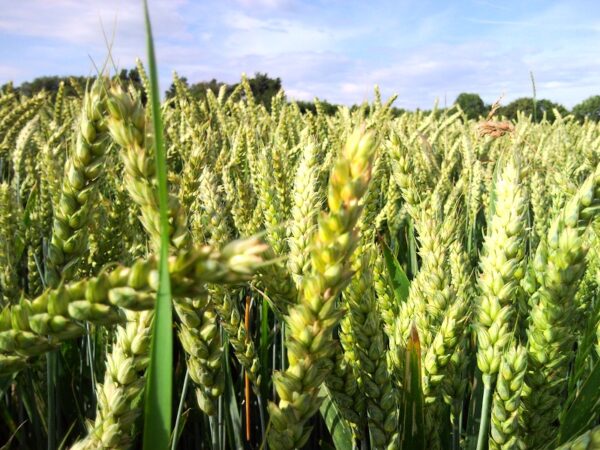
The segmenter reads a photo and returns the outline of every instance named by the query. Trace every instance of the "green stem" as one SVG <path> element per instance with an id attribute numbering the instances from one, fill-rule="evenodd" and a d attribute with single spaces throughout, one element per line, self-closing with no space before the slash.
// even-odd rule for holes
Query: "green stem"
<path id="1" fill-rule="evenodd" d="M 459 450 L 460 440 L 460 434 L 459 425 L 456 420 L 455 420 L 453 424 L 452 425 L 452 446 L 453 450 Z"/>
<path id="2" fill-rule="evenodd" d="M 269 349 L 270 342 L 269 313 L 269 306 L 267 301 L 263 297 L 260 316 L 260 328 L 261 332 L 260 337 L 260 350 L 259 348 L 261 378 L 263 381 L 261 384 L 260 390 L 263 398 L 268 398 L 268 383 L 264 380 L 267 380 L 269 375 L 269 367 L 275 369 L 274 360 L 270 365 L 269 356 L 270 358 Z M 265 412 L 261 410 L 261 414 Z"/>
<path id="3" fill-rule="evenodd" d="M 464 411 L 462 408 L 459 417 L 459 434 L 462 434 L 463 430 L 463 417 Z"/>
<path id="4" fill-rule="evenodd" d="M 361 450 L 366 450 L 368 449 L 368 445 L 366 437 L 363 437 L 361 440 Z"/>
<path id="5" fill-rule="evenodd" d="M 187 392 L 189 381 L 189 370 L 186 369 L 182 391 L 180 400 L 177 412 L 173 434 L 171 450 L 175 450 L 177 446 L 180 434 L 179 429 L 181 416 L 183 411 L 183 407 Z"/>
<path id="6" fill-rule="evenodd" d="M 458 422 L 458 440 L 459 438 L 458 444 L 459 444 L 458 448 L 460 448 L 460 436 L 462 435 L 463 429 L 462 430 L 463 422 L 463 409 L 461 408 L 460 414 L 457 416 L 459 417 Z"/>
<path id="7" fill-rule="evenodd" d="M 416 245 L 415 231 L 414 226 L 412 219 L 409 219 L 408 234 L 410 265 L 410 273 L 411 279 L 415 277 L 418 270 L 417 254 Z"/>
<path id="8" fill-rule="evenodd" d="M 209 420 L 211 433 L 211 439 L 212 449 L 215 450 L 219 450 L 219 433 L 218 422 L 217 418 L 213 415 L 214 416 L 209 416 Z"/>
<path id="9" fill-rule="evenodd" d="M 274 318 L 273 330 L 273 334 L 272 357 L 272 366 L 274 372 L 277 367 L 277 335 L 278 327 L 277 318 Z M 276 390 L 274 383 L 272 383 L 272 398 L 274 399 L 278 398 Z M 264 383 L 265 386 L 268 383 Z"/>
<path id="10" fill-rule="evenodd" d="M 492 392 L 492 379 L 490 374 L 483 374 L 484 389 L 483 398 L 480 420 L 480 425 L 476 450 L 484 450 L 486 447 L 490 417 L 490 412 Z"/>
<path id="11" fill-rule="evenodd" d="M 55 387 L 57 367 L 57 351 L 53 351 L 46 354 L 47 371 L 47 406 L 48 446 L 48 450 L 56 450 L 56 428 L 57 424 L 56 415 L 56 391 Z"/>
<path id="12" fill-rule="evenodd" d="M 285 336 L 285 332 L 286 326 L 284 321 L 281 321 L 281 368 L 282 372 L 286 370 L 287 366 L 286 365 L 286 353 Z"/>
<path id="13" fill-rule="evenodd" d="M 265 420 L 264 407 L 264 403 L 262 399 L 262 395 L 257 395 L 257 399 L 259 408 L 259 414 L 261 430 L 261 440 L 264 440 L 265 436 L 266 436 L 265 431 Z"/>
<path id="14" fill-rule="evenodd" d="M 223 403 L 223 394 L 218 399 L 218 418 L 219 440 L 219 450 L 224 450 L 225 434 L 224 414 Z"/>

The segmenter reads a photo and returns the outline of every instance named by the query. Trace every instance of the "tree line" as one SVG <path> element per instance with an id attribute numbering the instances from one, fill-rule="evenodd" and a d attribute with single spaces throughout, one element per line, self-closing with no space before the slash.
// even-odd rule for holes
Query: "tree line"
<path id="1" fill-rule="evenodd" d="M 503 116 L 510 120 L 515 120 L 519 112 L 531 117 L 534 121 L 538 122 L 545 119 L 552 122 L 556 119 L 555 110 L 562 116 L 572 113 L 579 121 L 587 120 L 600 121 L 600 95 L 593 95 L 573 107 L 570 111 L 562 105 L 546 99 L 536 99 L 529 97 L 519 98 L 496 110 L 496 116 Z M 69 77 L 57 76 L 44 76 L 23 83 L 17 87 L 13 87 L 11 83 L 7 83 L 0 88 L 3 92 L 10 89 L 23 96 L 31 96 L 44 90 L 51 95 L 56 95 L 62 81 L 65 85 L 64 96 L 78 95 L 70 79 L 84 87 L 92 78 L 80 76 Z M 272 98 L 282 89 L 282 82 L 280 78 L 270 78 L 268 74 L 258 72 L 248 80 L 256 102 L 270 108 Z M 453 109 L 458 105 L 469 119 L 477 119 L 488 115 L 492 105 L 487 105 L 477 93 L 460 93 L 449 109 Z M 230 95 L 236 88 L 238 84 L 228 84 L 215 79 L 190 84 L 186 77 L 181 77 L 180 82 L 188 88 L 191 96 L 199 100 L 204 100 L 209 90 L 217 95 L 220 89 L 225 85 L 225 96 Z M 134 68 L 129 70 L 123 69 L 116 75 L 125 83 L 131 83 L 143 93 L 142 81 L 138 69 Z M 320 99 L 318 101 L 319 109 L 327 114 L 334 115 L 339 106 Z M 313 101 L 295 101 L 302 112 L 317 112 L 317 103 Z M 175 84 L 171 85 L 165 94 L 167 99 L 173 97 L 176 91 Z M 403 109 L 393 107 L 392 114 L 396 116 L 408 112 Z M 361 107 L 361 105 L 353 105 L 352 109 Z"/>
<path id="2" fill-rule="evenodd" d="M 562 105 L 551 101 L 547 99 L 535 99 L 531 97 L 521 97 L 511 102 L 504 106 L 499 107 L 496 112 L 496 116 L 503 116 L 511 120 L 515 120 L 519 112 L 531 117 L 538 122 L 545 118 L 552 123 L 556 118 L 556 111 L 562 116 L 572 113 L 580 122 L 586 119 L 598 122 L 600 119 L 600 95 L 594 95 L 574 106 L 571 111 Z M 460 93 L 455 101 L 470 119 L 476 119 L 480 117 L 484 117 L 491 111 L 491 105 L 485 104 L 479 95 L 475 93 Z"/>

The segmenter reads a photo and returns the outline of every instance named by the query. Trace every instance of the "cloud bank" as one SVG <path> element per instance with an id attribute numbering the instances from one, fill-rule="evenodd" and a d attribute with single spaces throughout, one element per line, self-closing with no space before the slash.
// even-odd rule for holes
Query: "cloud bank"
<path id="1" fill-rule="evenodd" d="M 570 107 L 591 95 L 600 94 L 600 15 L 600 4 L 594 1 L 551 2 L 534 0 L 530 2 L 470 0 L 447 3 L 428 1 L 390 1 L 318 0 L 309 2 L 297 0 L 149 0 L 163 91 L 168 87 L 173 70 L 193 81 L 216 79 L 228 82 L 236 82 L 242 73 L 267 72 L 270 76 L 282 78 L 288 97 L 305 100 L 320 97 L 336 103 L 352 104 L 371 98 L 374 84 L 379 85 L 384 95 L 399 94 L 396 106 L 408 108 L 429 108 L 437 98 L 442 105 L 452 103 L 460 92 L 478 92 L 488 103 L 505 93 L 505 101 L 531 94 L 530 70 L 534 73 L 539 98 L 548 98 Z M 105 62 L 110 44 L 113 63 L 120 68 L 132 68 L 136 56 L 143 56 L 145 51 L 143 17 L 139 0 L 31 0 L 24 2 L 0 0 L 0 82 L 20 82 L 44 75 L 90 74 Z"/>

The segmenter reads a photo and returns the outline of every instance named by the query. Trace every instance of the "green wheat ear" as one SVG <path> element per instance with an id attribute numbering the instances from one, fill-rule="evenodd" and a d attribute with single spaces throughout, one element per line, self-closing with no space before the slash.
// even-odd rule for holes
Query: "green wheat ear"
<path id="1" fill-rule="evenodd" d="M 331 368 L 316 361 L 328 361 L 335 348 L 332 333 L 341 316 L 341 311 L 335 309 L 336 297 L 352 276 L 348 262 L 358 242 L 356 226 L 362 209 L 361 200 L 367 189 L 371 173 L 371 166 L 375 148 L 374 137 L 359 130 L 351 135 L 331 172 L 327 200 L 330 212 L 322 214 L 312 244 L 310 274 L 303 279 L 297 304 L 290 309 L 286 319 L 289 330 L 289 337 L 286 343 L 289 366 L 287 371 L 275 373 L 274 381 L 280 400 L 278 404 L 269 403 L 269 412 L 272 424 L 268 437 L 270 446 L 276 449 L 301 448 L 308 440 L 311 430 L 304 425 L 317 411 L 320 404 L 317 397 L 319 388 Z"/>
<path id="2" fill-rule="evenodd" d="M 27 93 L 39 83 L 0 87 L 0 366 L 2 418 L 0 432 L 9 439 L 4 447 L 98 449 L 154 448 L 227 448 L 446 449 L 600 449 L 600 363 L 600 277 L 600 179 L 599 124 L 590 118 L 547 110 L 539 123 L 522 111 L 509 121 L 495 105 L 487 119 L 469 119 L 470 113 L 455 107 L 397 114 L 376 87 L 373 101 L 354 107 L 333 107 L 324 101 L 294 102 L 282 91 L 265 93 L 274 79 L 244 76 L 234 86 L 215 82 L 191 84 L 175 73 L 166 100 L 159 105 L 156 64 L 148 25 L 149 63 L 112 80 L 66 78 L 44 93 Z M 175 420 L 171 421 L 173 399 L 179 404 Z"/>
<path id="3" fill-rule="evenodd" d="M 106 100 L 104 81 L 98 78 L 84 97 L 82 110 L 77 128 L 75 146 L 66 162 L 60 199 L 54 210 L 54 220 L 51 239 L 48 250 L 48 262 L 46 270 L 46 285 L 57 286 L 62 279 L 71 279 L 76 272 L 78 261 L 82 256 L 87 245 L 88 225 L 92 208 L 97 198 L 97 190 L 104 171 L 106 153 L 109 146 L 109 136 L 105 118 Z"/>
<path id="4" fill-rule="evenodd" d="M 482 424 L 479 432 L 478 449 L 482 449 L 486 438 L 492 395 L 505 347 L 512 338 L 517 308 L 516 300 L 519 296 L 520 282 L 525 273 L 526 205 L 525 193 L 520 181 L 520 171 L 512 160 L 506 164 L 494 186 L 495 201 L 494 210 L 484 243 L 479 284 L 481 293 L 477 307 L 477 364 L 482 373 L 484 385 L 484 401 L 481 414 Z"/>

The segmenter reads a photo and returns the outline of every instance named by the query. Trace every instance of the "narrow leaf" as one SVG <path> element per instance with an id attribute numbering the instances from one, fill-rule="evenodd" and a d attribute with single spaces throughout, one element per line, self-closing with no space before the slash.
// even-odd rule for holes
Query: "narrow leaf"
<path id="1" fill-rule="evenodd" d="M 425 449 L 424 420 L 424 401 L 421 382 L 421 353 L 419 336 L 415 325 L 413 324 L 408 342 L 406 348 L 405 377 L 405 387 L 402 398 L 401 409 L 401 419 L 403 422 L 401 430 L 401 448 L 418 450 Z"/>
<path id="2" fill-rule="evenodd" d="M 30 228 L 32 220 L 31 216 L 36 206 L 38 200 L 37 189 L 32 189 L 23 212 L 23 217 L 22 221 L 24 228 Z M 21 258 L 26 247 L 26 243 L 20 233 L 15 234 L 15 242 L 14 247 L 15 255 L 15 259 L 18 260 Z"/>
<path id="3" fill-rule="evenodd" d="M 271 312 L 269 304 L 267 300 L 263 298 L 261 303 L 260 326 L 259 352 L 261 376 L 262 381 L 261 386 L 261 394 L 263 398 L 269 398 L 269 386 L 271 361 L 270 356 L 270 350 L 273 343 L 273 337 L 270 330 L 269 316 Z"/>
<path id="4" fill-rule="evenodd" d="M 592 371 L 582 384 L 572 403 L 568 405 L 566 411 L 562 416 L 562 421 L 560 425 L 559 440 L 559 444 L 565 443 L 581 433 L 595 424 L 600 413 L 600 361 L 597 361 Z"/>
<path id="5" fill-rule="evenodd" d="M 598 448 L 598 438 L 600 435 L 600 426 L 596 426 L 589 429 L 583 433 L 557 448 L 556 450 L 595 449 Z"/>
<path id="6" fill-rule="evenodd" d="M 143 446 L 144 450 L 163 450 L 168 448 L 171 434 L 173 361 L 172 309 L 171 298 L 171 289 L 168 268 L 169 231 L 168 216 L 168 196 L 166 158 L 164 146 L 158 80 L 151 26 L 147 2 L 144 0 L 144 8 L 146 31 L 150 86 L 151 86 L 150 99 L 156 160 L 160 217 L 160 234 L 161 239 L 159 277 L 159 286 L 152 333 L 150 362 L 148 367 L 145 400 Z"/>
<path id="7" fill-rule="evenodd" d="M 392 253 L 388 245 L 382 240 L 382 248 L 390 282 L 394 292 L 395 297 L 398 303 L 402 303 L 408 300 L 410 281 L 396 258 Z"/>
<path id="8" fill-rule="evenodd" d="M 226 417 L 228 437 L 232 443 L 230 445 L 237 450 L 243 450 L 244 446 L 242 438 L 242 422 L 235 392 L 236 392 L 235 385 L 231 372 L 229 352 L 229 339 L 225 336 L 223 344 L 225 350 L 223 358 L 224 358 L 225 378 L 226 382 L 225 387 L 225 417 Z"/>
<path id="9" fill-rule="evenodd" d="M 320 408 L 320 412 L 332 437 L 336 450 L 353 450 L 353 439 L 350 427 L 346 420 L 342 416 L 331 398 L 327 388 L 323 385 L 320 392 L 320 396 L 323 400 Z"/>

